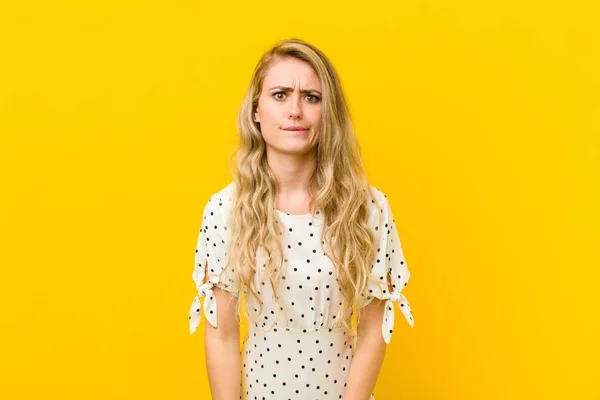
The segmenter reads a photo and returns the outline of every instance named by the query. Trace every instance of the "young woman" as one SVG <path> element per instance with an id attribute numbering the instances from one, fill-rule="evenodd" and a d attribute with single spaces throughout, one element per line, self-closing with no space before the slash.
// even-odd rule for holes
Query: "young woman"
<path id="1" fill-rule="evenodd" d="M 410 325 L 414 323 L 409 303 L 401 293 L 409 278 L 395 221 L 385 195 L 367 182 L 351 120 L 339 79 L 333 65 L 321 51 L 304 41 L 291 39 L 280 42 L 263 56 L 256 67 L 238 119 L 240 137 L 233 182 L 211 196 L 205 207 L 197 244 L 193 277 L 198 291 L 190 310 L 190 333 L 194 333 L 204 312 L 208 322 L 205 335 L 208 376 L 213 399 L 319 399 L 374 400 L 373 390 L 394 326 L 394 301 Z M 242 358 L 240 365 L 240 314 L 242 303 L 249 322 L 249 332 L 243 343 Z"/>

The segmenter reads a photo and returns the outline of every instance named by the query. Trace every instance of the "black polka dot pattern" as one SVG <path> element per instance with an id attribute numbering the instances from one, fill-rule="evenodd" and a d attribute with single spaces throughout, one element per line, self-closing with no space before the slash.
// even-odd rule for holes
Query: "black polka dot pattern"
<path id="1" fill-rule="evenodd" d="M 205 298 L 203 307 L 207 320 L 212 326 L 217 327 L 217 308 L 212 288 L 216 286 L 227 291 L 237 297 L 239 293 L 238 287 L 235 283 L 231 268 L 227 269 L 221 278 L 220 274 L 223 270 L 227 260 L 227 246 L 229 234 L 224 222 L 225 218 L 224 213 L 227 209 L 222 195 L 218 193 L 210 197 L 204 208 L 202 224 L 198 237 L 195 255 L 195 266 L 192 274 L 198 293 L 191 304 L 189 319 L 191 335 L 195 332 L 201 320 L 200 299 Z M 204 283 L 206 273 L 208 273 L 208 281 Z"/>
<path id="2" fill-rule="evenodd" d="M 264 271 L 264 258 L 259 248 L 257 255 L 257 271 L 253 282 L 264 305 L 259 316 L 259 302 L 243 287 L 248 311 L 254 319 L 244 340 L 242 354 L 242 398 L 247 399 L 339 399 L 343 397 L 353 353 L 352 342 L 341 327 L 332 328 L 341 315 L 341 290 L 327 249 L 321 238 L 323 220 L 321 214 L 290 214 L 273 210 L 279 218 L 284 255 L 282 275 L 277 288 L 281 297 L 279 310 L 275 307 L 271 285 Z M 227 228 L 224 224 L 235 187 L 233 182 L 223 190 L 213 195 L 205 207 L 203 226 L 199 236 L 196 254 L 196 265 L 193 277 L 199 291 L 190 309 L 190 332 L 194 333 L 200 321 L 200 299 L 204 298 L 204 313 L 208 321 L 216 327 L 216 303 L 211 289 L 216 285 L 238 296 L 237 287 L 230 274 L 219 282 L 219 275 L 226 261 Z M 387 300 L 382 329 L 383 338 L 389 343 L 394 321 L 393 302 L 397 302 L 412 326 L 412 315 L 407 300 L 399 293 L 409 279 L 394 221 L 384 194 L 373 188 L 382 206 L 381 211 L 372 205 L 370 222 L 376 237 L 381 233 L 377 243 L 378 253 L 372 267 L 374 275 L 382 278 L 380 284 L 370 284 L 371 295 L 363 298 L 362 306 L 366 305 L 375 297 Z M 203 285 L 204 267 L 207 262 L 209 282 Z M 382 213 L 382 225 L 377 225 L 377 213 Z M 392 294 L 387 287 L 388 274 L 392 284 Z"/>
<path id="3" fill-rule="evenodd" d="M 394 308 L 393 303 L 397 303 L 402 313 L 410 326 L 415 327 L 411 309 L 407 299 L 401 292 L 407 284 L 411 274 L 407 268 L 395 220 L 386 196 L 380 191 L 376 189 L 373 191 L 379 195 L 378 200 L 382 208 L 371 215 L 372 220 L 371 225 L 376 228 L 374 232 L 376 236 L 377 252 L 372 269 L 372 274 L 380 279 L 379 284 L 369 283 L 369 289 L 372 296 L 363 299 L 362 306 L 367 305 L 375 297 L 382 300 L 386 300 L 382 329 L 382 333 L 385 343 L 390 343 L 394 325 Z M 377 225 L 377 212 L 382 216 L 381 223 Z M 388 285 L 388 277 L 391 283 L 391 289 Z"/>
<path id="4" fill-rule="evenodd" d="M 275 327 L 270 331 L 251 330 L 245 340 L 242 355 L 242 363 L 243 399 L 338 399 L 343 397 L 351 362 L 353 357 L 351 341 L 342 328 L 294 329 L 283 329 Z"/>

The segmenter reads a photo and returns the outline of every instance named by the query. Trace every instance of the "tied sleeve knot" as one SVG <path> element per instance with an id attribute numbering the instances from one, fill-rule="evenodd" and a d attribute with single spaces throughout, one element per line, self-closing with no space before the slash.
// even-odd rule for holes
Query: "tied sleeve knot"
<path id="1" fill-rule="evenodd" d="M 393 302 L 398 302 L 400 299 L 400 293 L 401 292 L 395 291 L 390 294 L 389 300 Z"/>
<path id="2" fill-rule="evenodd" d="M 391 292 L 387 292 L 382 296 L 382 300 L 386 300 L 385 308 L 382 325 L 382 333 L 386 344 L 390 343 L 391 338 L 394 325 L 394 307 L 393 303 L 398 303 L 401 311 L 411 327 L 414 327 L 414 322 L 409 303 L 405 296 L 398 290 Z"/>
<path id="3" fill-rule="evenodd" d="M 207 320 L 213 327 L 217 328 L 217 315 L 216 300 L 212 289 L 218 282 L 211 278 L 208 282 L 202 284 L 197 287 L 198 294 L 194 299 L 190 308 L 189 318 L 190 328 L 190 334 L 193 334 L 196 330 L 201 320 L 201 308 L 200 299 L 204 297 L 204 302 L 203 307 Z"/>
<path id="4" fill-rule="evenodd" d="M 212 288 L 214 287 L 214 283 L 213 283 L 209 281 L 203 284 L 198 288 L 199 296 L 200 298 L 204 297 L 208 294 L 212 294 Z"/>

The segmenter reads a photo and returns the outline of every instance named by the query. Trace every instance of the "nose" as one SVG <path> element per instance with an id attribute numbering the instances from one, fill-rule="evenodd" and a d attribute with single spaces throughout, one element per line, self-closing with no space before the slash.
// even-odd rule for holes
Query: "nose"
<path id="1" fill-rule="evenodd" d="M 292 100 L 288 103 L 290 104 L 288 112 L 290 117 L 298 119 L 299 117 L 300 119 L 302 115 L 302 111 L 300 105 L 300 101 L 298 97 L 299 96 L 293 96 Z"/>

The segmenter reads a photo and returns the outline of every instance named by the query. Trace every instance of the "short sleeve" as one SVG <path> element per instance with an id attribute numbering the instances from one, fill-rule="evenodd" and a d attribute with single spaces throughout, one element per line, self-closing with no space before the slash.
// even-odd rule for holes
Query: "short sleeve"
<path id="1" fill-rule="evenodd" d="M 394 324 L 394 303 L 397 303 L 400 310 L 411 327 L 415 326 L 411 309 L 407 298 L 401 293 L 411 276 L 406 264 L 401 243 L 392 211 L 385 196 L 380 191 L 381 195 L 378 199 L 381 207 L 377 212 L 373 213 L 371 221 L 373 225 L 376 243 L 376 256 L 373 263 L 372 274 L 381 281 L 379 285 L 369 282 L 369 291 L 372 296 L 386 301 L 384 315 L 382 323 L 382 334 L 386 343 L 390 342 Z M 391 283 L 392 291 L 389 291 L 388 276 Z M 381 214 L 381 222 L 379 223 L 377 213 Z"/>
<path id="2" fill-rule="evenodd" d="M 216 299 L 212 289 L 216 286 L 227 291 L 237 297 L 239 296 L 239 289 L 230 265 L 222 275 L 227 261 L 229 231 L 227 231 L 226 220 L 221 202 L 213 195 L 204 207 L 202 223 L 197 241 L 195 256 L 195 264 L 192 276 L 198 292 L 191 305 L 189 315 L 190 335 L 195 332 L 201 320 L 201 312 L 200 299 L 204 298 L 203 310 L 207 320 L 213 327 L 217 328 L 217 312 Z M 207 273 L 208 281 L 204 283 Z"/>

